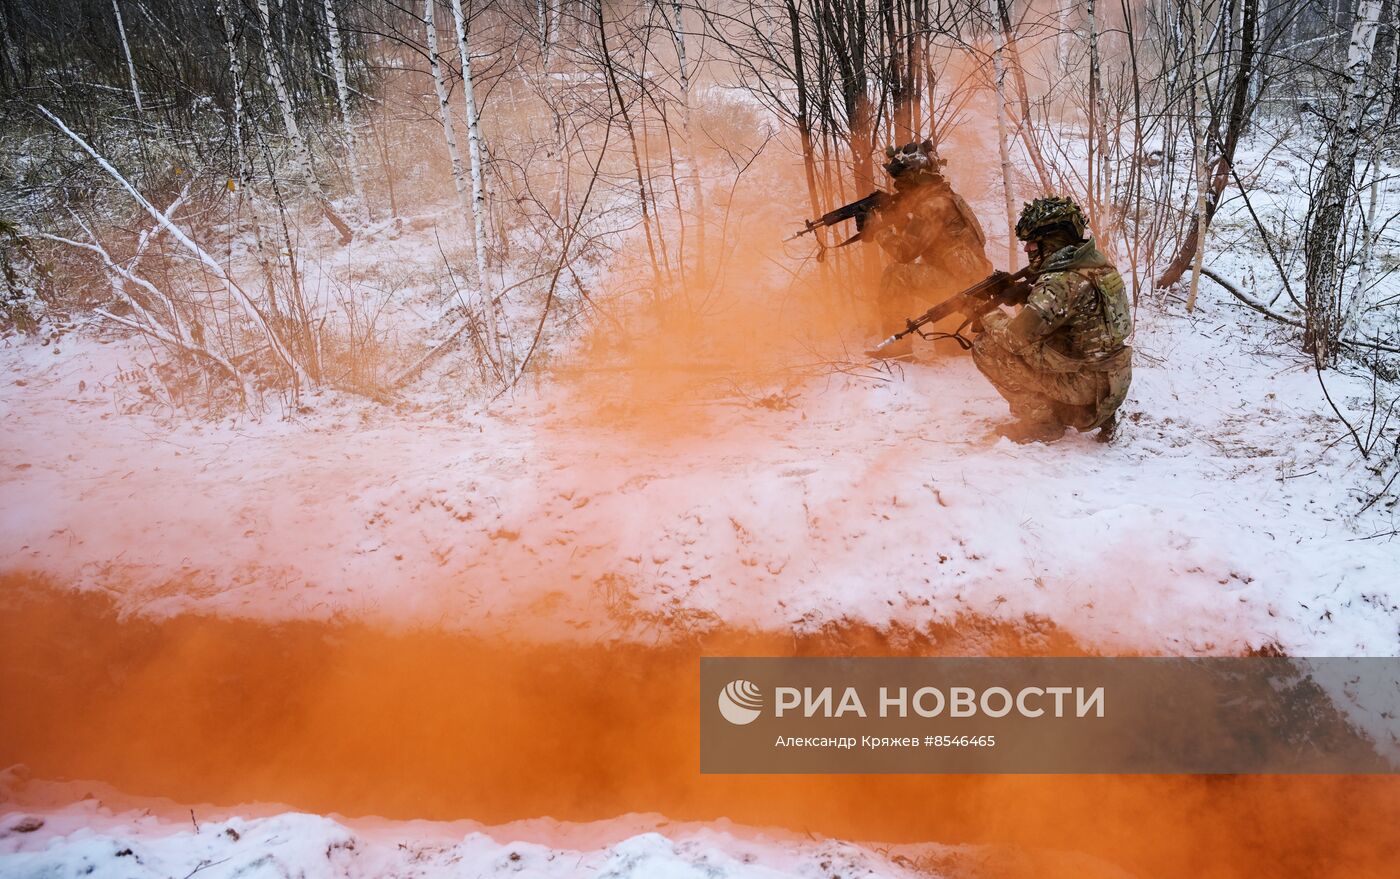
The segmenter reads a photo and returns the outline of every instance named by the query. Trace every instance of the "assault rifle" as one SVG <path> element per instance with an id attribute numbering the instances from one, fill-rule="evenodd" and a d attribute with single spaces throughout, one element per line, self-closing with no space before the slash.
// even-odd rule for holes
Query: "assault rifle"
<path id="1" fill-rule="evenodd" d="M 857 233 L 837 246 L 843 247 L 860 239 L 870 218 L 876 213 L 889 207 L 896 199 L 896 195 L 880 190 L 876 190 L 863 198 L 824 214 L 816 220 L 806 220 L 804 229 L 787 238 L 784 242 L 794 240 L 819 228 L 833 226 L 849 219 L 856 219 Z"/>
<path id="2" fill-rule="evenodd" d="M 925 339 L 931 336 L 923 328 L 955 313 L 963 314 L 968 319 L 951 336 L 965 347 L 970 346 L 960 334 L 963 327 L 1003 305 L 1024 304 L 1031 289 L 1030 281 L 1035 273 L 1028 267 L 1011 274 L 999 271 L 992 274 L 982 281 L 952 296 L 918 316 L 907 320 L 905 329 L 891 336 L 872 349 L 872 354 L 913 333 L 917 333 Z"/>

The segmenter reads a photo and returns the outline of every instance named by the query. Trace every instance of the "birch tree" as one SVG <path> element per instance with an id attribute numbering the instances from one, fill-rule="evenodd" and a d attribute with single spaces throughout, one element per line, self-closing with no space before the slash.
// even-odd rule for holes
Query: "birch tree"
<path id="1" fill-rule="evenodd" d="M 255 5 L 259 20 L 259 31 L 268 69 L 268 77 L 273 89 L 286 132 L 291 143 L 294 166 L 298 174 L 311 190 L 328 222 L 340 233 L 343 244 L 353 240 L 353 234 L 345 221 L 334 208 L 325 194 L 315 173 L 310 150 L 298 124 L 288 90 L 281 63 L 272 38 L 271 18 L 267 0 L 257 0 Z"/>
<path id="2" fill-rule="evenodd" d="M 1351 198 L 1360 138 L 1360 128 L 1367 109 L 1374 49 L 1382 0 L 1360 0 L 1350 34 L 1344 70 L 1345 79 L 1324 149 L 1322 169 L 1312 196 L 1308 228 L 1304 239 L 1306 328 L 1303 345 L 1322 364 L 1329 364 L 1335 356 L 1342 330 L 1341 287 L 1346 272 L 1340 262 L 1341 239 Z"/>
<path id="3" fill-rule="evenodd" d="M 370 219 L 370 209 L 365 195 L 355 133 L 350 108 L 349 91 L 339 25 L 334 6 L 334 0 L 322 0 L 327 26 L 327 35 L 331 66 L 336 87 L 337 100 L 346 146 L 349 171 L 356 199 L 365 218 Z"/>
<path id="4" fill-rule="evenodd" d="M 1199 59 L 1192 59 L 1191 68 L 1199 78 L 1192 92 L 1192 100 L 1198 105 L 1195 119 L 1199 122 L 1200 158 L 1208 167 L 1197 166 L 1198 182 L 1202 189 L 1191 229 L 1181 241 L 1174 256 L 1157 281 L 1158 286 L 1167 287 L 1177 282 L 1188 267 L 1195 263 L 1195 256 L 1217 210 L 1230 179 L 1238 146 L 1251 119 L 1253 103 L 1249 97 L 1258 77 L 1257 57 L 1261 47 L 1257 33 L 1259 0 L 1244 0 L 1241 4 L 1237 60 L 1231 65 L 1220 65 L 1218 76 L 1214 77 L 1217 89 L 1229 97 L 1228 107 L 1222 99 L 1211 103 L 1209 75 Z M 1221 34 L 1216 37 L 1227 42 L 1233 39 L 1232 35 Z M 1200 42 L 1202 28 L 1195 28 L 1196 42 Z"/>
<path id="5" fill-rule="evenodd" d="M 131 90 L 138 115 L 143 113 L 142 95 L 137 78 L 131 50 L 120 8 L 119 0 L 112 0 L 113 11 L 129 77 Z"/>
<path id="6" fill-rule="evenodd" d="M 1035 136 L 1028 88 L 1017 40 L 1016 30 L 1011 18 L 1008 0 L 991 0 L 995 19 L 994 26 L 1000 30 L 1000 40 L 996 51 L 1003 56 L 1002 65 L 1010 71 L 1015 81 L 1020 111 L 1020 117 L 1017 126 L 1025 150 L 1039 181 L 1042 195 L 1052 195 L 1055 190 Z"/>
<path id="7" fill-rule="evenodd" d="M 1400 120 L 1400 79 L 1400 38 L 1393 38 L 1390 52 L 1384 62 L 1389 69 L 1388 77 L 1384 72 L 1379 78 L 1384 89 L 1379 116 L 1381 124 L 1374 129 L 1372 148 L 1371 169 L 1372 178 L 1367 185 L 1367 205 L 1361 225 L 1362 242 L 1358 259 L 1360 263 L 1356 290 L 1344 319 L 1345 324 L 1351 325 L 1360 314 L 1374 282 L 1375 249 L 1381 234 L 1379 215 L 1382 203 L 1382 189 L 1386 181 L 1382 160 L 1397 136 L 1397 124 Z"/>
<path id="8" fill-rule="evenodd" d="M 1100 220 L 1100 202 L 1102 191 L 1100 184 L 1101 168 L 1104 163 L 1103 140 L 1099 135 L 1102 114 L 1099 96 L 1102 76 L 1098 41 L 1099 33 L 1095 0 L 1086 0 L 1085 13 L 1088 30 L 1088 82 L 1086 143 L 1087 153 L 1087 171 L 1086 178 L 1087 197 L 1086 204 L 1090 226 L 1097 234 Z"/>
<path id="9" fill-rule="evenodd" d="M 439 114 L 454 184 L 465 222 L 471 222 L 473 207 L 468 191 L 468 185 L 451 110 L 450 97 L 440 45 L 435 9 L 437 0 L 424 0 L 424 18 L 430 71 L 433 79 L 439 107 Z"/>
<path id="10" fill-rule="evenodd" d="M 475 258 L 483 308 L 483 319 L 498 361 L 504 362 L 509 349 L 509 343 L 504 334 L 504 326 L 498 317 L 488 271 L 488 249 L 486 228 L 487 212 L 482 156 L 483 148 L 473 82 L 467 24 L 460 0 L 450 0 L 454 23 L 461 72 L 464 109 L 468 135 L 468 152 L 471 186 L 471 209 Z"/>
<path id="11" fill-rule="evenodd" d="M 1057 70 L 1062 77 L 1068 77 L 1070 70 L 1070 49 L 1073 30 L 1070 25 L 1070 16 L 1072 12 L 1078 5 L 1074 0 L 1059 0 L 1056 14 L 1057 20 L 1056 46 L 1057 62 Z"/>
<path id="12" fill-rule="evenodd" d="M 424 0 L 424 14 L 430 71 L 433 79 L 439 106 L 439 113 L 456 193 L 464 221 L 473 227 L 477 236 L 484 235 L 484 219 L 476 213 L 476 202 L 469 194 L 468 183 L 457 138 L 439 37 L 436 16 L 436 0 Z M 494 303 L 487 287 L 488 279 L 484 263 L 484 250 L 478 236 L 476 246 L 478 278 L 475 314 L 470 318 L 481 332 L 481 341 L 485 350 L 494 363 L 500 364 L 500 352 L 496 340 L 494 316 Z"/>
<path id="13" fill-rule="evenodd" d="M 268 291 L 272 291 L 276 284 L 270 255 L 263 235 L 261 218 L 256 199 L 251 191 L 251 166 L 244 134 L 244 73 L 235 28 L 225 0 L 215 0 L 215 10 L 220 23 L 231 73 L 232 109 L 229 127 L 233 145 L 231 187 L 238 205 L 247 205 L 250 209 L 258 263 Z"/>
<path id="14" fill-rule="evenodd" d="M 1017 222 L 1016 198 L 1014 188 L 1014 171 L 1011 160 L 1008 142 L 1009 136 L 1007 122 L 1005 80 L 1006 76 L 1005 49 L 1005 33 L 999 25 L 998 7 L 1000 0 L 990 0 L 993 20 L 997 22 L 993 27 L 996 43 L 993 55 L 995 103 L 999 159 L 1003 178 L 1003 194 L 1008 230 L 1014 230 Z M 1018 263 L 1018 256 L 1015 235 L 1008 235 L 1008 267 L 1014 267 Z"/>
<path id="15" fill-rule="evenodd" d="M 1202 11 L 1195 3 L 1187 2 L 1186 7 L 1191 15 L 1190 28 L 1191 38 L 1190 49 L 1192 89 L 1191 108 L 1191 128 L 1194 150 L 1196 181 L 1196 204 L 1192 237 L 1198 242 L 1203 242 L 1206 221 L 1206 205 L 1208 149 L 1203 115 L 1206 111 L 1204 88 L 1203 54 L 1204 18 Z M 1194 311 L 1203 261 L 1204 246 L 1196 246 L 1194 254 L 1193 269 L 1185 306 L 1188 312 Z"/>

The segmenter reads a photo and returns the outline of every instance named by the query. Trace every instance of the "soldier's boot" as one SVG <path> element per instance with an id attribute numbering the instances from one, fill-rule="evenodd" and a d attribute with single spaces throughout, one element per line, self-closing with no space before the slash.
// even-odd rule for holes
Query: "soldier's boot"
<path id="1" fill-rule="evenodd" d="M 1074 427 L 1081 432 L 1096 431 L 1095 439 L 1102 444 L 1112 442 L 1117 425 L 1116 412 L 1110 413 L 1106 420 L 1099 421 L 1099 411 L 1097 406 L 1078 406 L 1070 404 L 1054 403 L 1053 410 L 1061 422 Z"/>
<path id="2" fill-rule="evenodd" d="M 1019 400 L 1011 406 L 1015 421 L 999 426 L 996 431 L 997 435 L 1005 437 L 1020 445 L 1034 442 L 1049 443 L 1061 438 L 1066 431 L 1066 424 L 1060 417 L 1054 405 L 1042 400 L 1029 401 Z"/>
<path id="3" fill-rule="evenodd" d="M 1065 425 L 1055 420 L 1044 421 L 1040 420 L 1019 420 L 999 426 L 996 431 L 997 435 L 1005 437 L 1018 444 L 1041 443 L 1050 443 L 1062 438 L 1066 431 Z"/>
<path id="4" fill-rule="evenodd" d="M 913 360 L 913 340 L 911 336 L 907 336 L 881 348 L 872 348 L 865 351 L 866 356 L 876 359 L 909 361 Z"/>
<path id="5" fill-rule="evenodd" d="M 1116 413 L 1108 418 L 1100 427 L 1095 437 L 1098 442 L 1106 444 L 1112 442 L 1115 436 L 1118 423 Z"/>

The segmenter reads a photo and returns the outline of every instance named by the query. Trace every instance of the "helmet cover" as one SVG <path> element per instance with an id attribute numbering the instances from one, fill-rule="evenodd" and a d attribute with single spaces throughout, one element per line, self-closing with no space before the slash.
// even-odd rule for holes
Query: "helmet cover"
<path id="1" fill-rule="evenodd" d="M 1079 238 L 1083 239 L 1088 226 L 1086 218 L 1077 204 L 1071 198 L 1059 196 L 1039 198 L 1024 204 L 1015 232 L 1018 239 L 1025 241 L 1038 237 L 1047 230 L 1057 226 L 1070 226 Z"/>
<path id="2" fill-rule="evenodd" d="M 925 140 L 921 142 L 910 142 L 900 147 L 888 146 L 885 152 L 888 161 L 883 166 L 885 171 L 893 178 L 898 179 L 902 177 L 916 177 L 922 172 L 937 174 L 943 162 L 937 158 L 931 140 Z"/>

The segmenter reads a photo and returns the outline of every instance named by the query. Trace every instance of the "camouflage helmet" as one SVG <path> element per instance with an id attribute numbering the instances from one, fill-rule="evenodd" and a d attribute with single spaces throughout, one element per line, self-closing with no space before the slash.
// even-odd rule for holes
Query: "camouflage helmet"
<path id="1" fill-rule="evenodd" d="M 1031 202 L 1025 203 L 1015 230 L 1017 238 L 1024 241 L 1037 237 L 1056 226 L 1067 226 L 1073 229 L 1078 238 L 1083 239 L 1088 226 L 1086 218 L 1077 204 L 1068 197 L 1053 196 L 1038 198 Z"/>
<path id="2" fill-rule="evenodd" d="M 898 179 L 902 177 L 917 177 L 923 172 L 937 174 L 944 162 L 938 158 L 931 139 L 920 142 L 911 142 L 898 147 L 892 145 L 886 147 L 885 154 L 887 161 L 882 167 L 892 178 Z"/>

